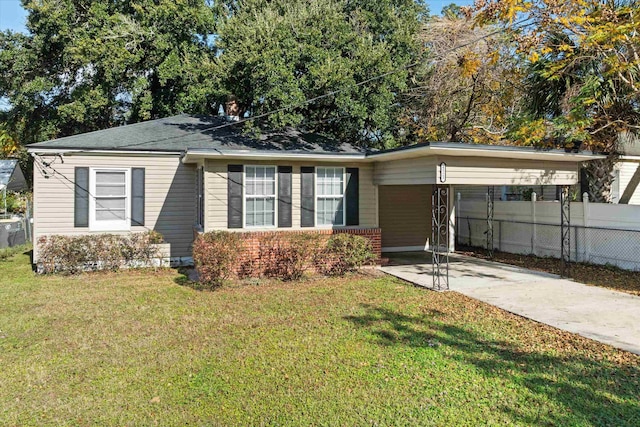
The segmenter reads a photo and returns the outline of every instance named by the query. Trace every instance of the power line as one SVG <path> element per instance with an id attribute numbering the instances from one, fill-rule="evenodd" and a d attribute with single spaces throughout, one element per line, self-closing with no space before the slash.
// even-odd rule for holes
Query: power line
<path id="1" fill-rule="evenodd" d="M 209 131 L 213 131 L 266 117 L 280 112 L 307 105 L 326 98 L 334 96 L 346 90 L 355 87 L 351 86 L 347 88 L 336 89 L 318 96 L 311 98 L 254 116 L 247 117 L 236 121 L 195 130 L 193 134 L 167 137 L 134 144 L 127 144 L 116 148 L 123 149 L 140 146 L 153 143 L 185 138 L 195 134 Z M 446 55 L 455 51 L 502 33 L 504 29 L 499 29 L 446 50 L 440 54 L 440 58 L 432 59 L 430 64 L 436 64 L 446 59 Z M 355 88 L 372 82 L 416 67 L 422 64 L 425 61 L 417 61 L 395 69 L 372 77 L 356 83 Z M 514 24 L 516 30 L 524 29 L 534 24 L 530 23 L 521 25 L 529 19 L 523 19 Z M 91 150 L 81 150 L 79 152 L 88 152 Z M 334 118 L 337 120 L 341 118 Z"/>
<path id="2" fill-rule="evenodd" d="M 46 162 L 38 155 L 34 153 L 34 164 L 43 176 L 47 179 L 51 176 L 59 176 L 69 183 L 74 190 L 76 187 L 83 191 L 90 197 L 94 199 L 97 207 L 108 209 L 108 207 L 102 205 L 98 200 L 99 198 L 92 194 L 89 189 L 83 187 L 52 166 L 53 162 Z M 148 231 L 153 231 L 153 229 L 145 225 L 136 224 L 133 226 L 145 228 Z M 124 221 L 130 221 L 133 219 L 125 214 Z M 49 173 L 46 169 L 50 169 L 53 173 Z M 125 195 L 124 198 L 126 199 L 130 198 Z M 39 158 L 40 162 L 37 162 Z"/>
<path id="3" fill-rule="evenodd" d="M 334 90 L 318 96 L 304 100 L 304 101 L 240 120 L 197 130 L 194 134 L 217 130 L 265 117 L 279 112 L 309 104 L 325 98 L 333 96 L 346 90 L 346 88 Z M 53 173 L 58 175 L 75 187 L 76 186 L 87 193 L 91 197 L 96 198 L 89 190 L 83 188 L 65 175 L 53 167 L 54 162 L 46 162 L 38 155 L 34 153 L 34 163 L 37 167 L 45 176 L 49 174 L 45 169 L 51 169 Z M 432 60 L 430 64 L 435 64 L 446 59 L 445 55 L 499 34 L 504 30 L 499 29 L 492 32 L 449 49 L 441 53 L 439 58 Z M 355 84 L 356 87 L 364 85 L 383 78 L 421 65 L 424 61 L 418 61 L 364 80 Z M 192 135 L 182 135 L 156 139 L 135 144 L 129 144 L 117 148 L 128 148 L 158 142 L 188 137 Z M 517 27 L 527 19 L 516 22 L 516 29 L 522 29 L 532 25 L 531 23 Z M 148 230 L 152 229 L 146 226 L 140 226 Z M 80 153 L 90 151 L 88 150 L 79 150 Z M 347 116 L 334 118 L 337 120 Z M 42 163 L 41 165 L 36 159 L 38 158 Z M 131 220 L 130 216 L 124 220 Z"/>

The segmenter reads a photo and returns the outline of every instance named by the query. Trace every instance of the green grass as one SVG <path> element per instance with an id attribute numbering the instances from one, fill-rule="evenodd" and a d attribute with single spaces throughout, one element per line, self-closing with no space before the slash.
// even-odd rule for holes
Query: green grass
<path id="1" fill-rule="evenodd" d="M 435 293 L 410 286 L 389 277 L 358 276 L 345 279 L 312 279 L 296 283 L 264 282 L 224 287 L 214 291 L 201 291 L 182 285 L 185 281 L 175 270 L 85 274 L 77 277 L 37 277 L 30 270 L 27 255 L 18 255 L 0 263 L 0 425 L 479 425 L 640 425 L 640 360 L 637 356 L 526 320 L 452 292 Z"/>
<path id="2" fill-rule="evenodd" d="M 10 247 L 0 249 L 0 261 L 3 261 L 17 254 L 26 252 L 32 248 L 29 244 L 23 244 L 25 245 L 21 245 Z"/>

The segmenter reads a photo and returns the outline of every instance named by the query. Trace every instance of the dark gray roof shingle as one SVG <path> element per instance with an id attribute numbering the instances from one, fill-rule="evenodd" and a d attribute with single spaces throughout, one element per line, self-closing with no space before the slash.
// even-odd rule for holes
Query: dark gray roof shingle
<path id="1" fill-rule="evenodd" d="M 339 143 L 329 138 L 316 134 L 302 132 L 291 129 L 279 132 L 264 132 L 257 138 L 242 134 L 238 125 L 232 125 L 222 117 L 208 116 L 180 115 L 128 125 L 56 139 L 28 145 L 32 148 L 94 150 L 158 151 L 182 152 L 188 149 L 209 149 L 271 151 L 301 152 L 322 154 L 329 153 L 364 153 L 365 150 L 346 143 Z"/>

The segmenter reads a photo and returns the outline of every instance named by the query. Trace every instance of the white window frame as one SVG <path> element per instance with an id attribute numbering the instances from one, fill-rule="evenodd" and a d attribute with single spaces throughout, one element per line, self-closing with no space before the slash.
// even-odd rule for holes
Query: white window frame
<path id="1" fill-rule="evenodd" d="M 323 228 L 344 227 L 346 223 L 346 184 L 347 186 L 346 168 L 337 166 L 320 166 L 315 168 L 315 179 L 314 186 L 315 184 L 314 192 L 315 196 L 314 205 L 314 224 L 319 228 Z M 319 169 L 341 169 L 343 178 L 342 185 L 342 197 L 343 209 L 342 222 L 339 224 L 318 224 L 318 199 L 337 199 L 339 196 L 330 196 L 326 195 L 320 196 L 318 190 L 318 186 L 319 182 L 318 177 L 318 173 Z"/>
<path id="2" fill-rule="evenodd" d="M 131 168 L 119 168 L 99 167 L 97 168 L 90 168 L 90 178 L 89 217 L 89 229 L 92 231 L 130 231 L 131 227 Z M 125 220 L 99 221 L 96 220 L 96 198 L 101 198 L 96 196 L 96 185 L 97 181 L 96 176 L 97 172 L 119 172 L 125 174 Z"/>
<path id="3" fill-rule="evenodd" d="M 243 228 L 252 229 L 273 229 L 278 227 L 278 169 L 276 165 L 248 164 L 250 165 L 243 165 L 243 209 L 242 220 Z M 272 196 L 258 195 L 247 195 L 246 189 L 247 185 L 247 168 L 253 168 L 251 167 L 266 168 L 274 168 L 274 193 L 273 197 L 274 201 L 274 221 L 273 225 L 258 225 L 248 226 L 246 225 L 247 211 L 247 198 L 254 197 L 270 197 Z"/>

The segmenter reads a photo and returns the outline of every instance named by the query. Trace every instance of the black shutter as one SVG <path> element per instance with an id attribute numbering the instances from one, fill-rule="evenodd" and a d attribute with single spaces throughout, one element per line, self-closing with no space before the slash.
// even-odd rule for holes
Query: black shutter
<path id="1" fill-rule="evenodd" d="M 243 192 L 242 188 L 243 184 L 243 165 L 228 165 L 228 228 L 242 228 L 243 222 Z"/>
<path id="2" fill-rule="evenodd" d="M 197 188 L 198 192 L 197 197 L 197 224 L 202 227 L 204 227 L 204 167 L 199 167 L 197 171 Z"/>
<path id="3" fill-rule="evenodd" d="M 89 167 L 76 167 L 74 173 L 74 227 L 89 227 Z"/>
<path id="4" fill-rule="evenodd" d="M 143 226 L 145 222 L 144 220 L 145 216 L 145 168 L 132 168 L 131 177 L 131 226 Z"/>
<path id="5" fill-rule="evenodd" d="M 292 227 L 292 166 L 278 166 L 278 227 Z"/>
<path id="6" fill-rule="evenodd" d="M 314 179 L 315 171 L 314 167 L 301 167 L 301 227 L 313 227 L 315 223 L 314 219 L 315 213 L 314 207 L 315 203 L 314 197 L 315 197 Z"/>
<path id="7" fill-rule="evenodd" d="M 346 168 L 346 178 L 347 182 L 345 195 L 346 201 L 346 226 L 359 225 L 359 168 Z"/>

